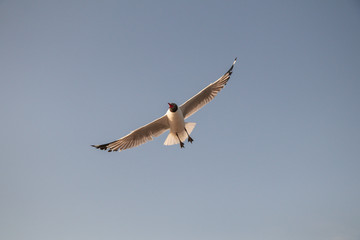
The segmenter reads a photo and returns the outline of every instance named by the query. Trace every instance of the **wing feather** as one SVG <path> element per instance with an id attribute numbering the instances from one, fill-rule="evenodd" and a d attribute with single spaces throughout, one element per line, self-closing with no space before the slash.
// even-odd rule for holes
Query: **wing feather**
<path id="1" fill-rule="evenodd" d="M 212 100 L 218 93 L 226 84 L 230 78 L 234 66 L 236 62 L 237 58 L 236 57 L 232 65 L 228 71 L 221 77 L 216 81 L 210 84 L 194 96 L 181 105 L 180 107 L 183 113 L 185 119 L 189 117 L 195 113 Z"/>
<path id="2" fill-rule="evenodd" d="M 91 145 L 94 147 L 103 150 L 108 150 L 109 152 L 114 151 L 120 151 L 138 146 L 147 142 L 160 135 L 169 128 L 168 120 L 166 114 L 150 123 L 137 129 L 133 131 L 127 135 L 119 139 L 109 143 L 98 145 Z"/>

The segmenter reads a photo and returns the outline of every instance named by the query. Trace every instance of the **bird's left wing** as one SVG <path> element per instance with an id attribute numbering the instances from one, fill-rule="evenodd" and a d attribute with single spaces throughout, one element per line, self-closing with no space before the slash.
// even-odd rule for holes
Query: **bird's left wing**
<path id="1" fill-rule="evenodd" d="M 133 131 L 129 134 L 115 141 L 106 144 L 98 145 L 91 145 L 94 147 L 103 150 L 108 150 L 109 152 L 114 151 L 120 151 L 138 146 L 147 142 L 160 135 L 169 128 L 168 120 L 166 114 L 150 123 L 137 129 Z"/>
<path id="2" fill-rule="evenodd" d="M 228 71 L 221 77 L 216 81 L 212 83 L 206 87 L 197 94 L 188 100 L 180 106 L 180 108 L 182 112 L 185 119 L 189 117 L 200 109 L 214 98 L 218 93 L 226 84 L 230 78 L 234 65 L 237 61 L 236 57 L 232 65 Z"/>

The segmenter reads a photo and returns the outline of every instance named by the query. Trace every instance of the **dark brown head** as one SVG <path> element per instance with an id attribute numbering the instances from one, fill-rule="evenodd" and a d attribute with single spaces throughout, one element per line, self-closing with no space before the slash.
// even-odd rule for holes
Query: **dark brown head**
<path id="1" fill-rule="evenodd" d="M 176 112 L 178 110 L 178 106 L 174 103 L 167 103 L 169 104 L 169 108 L 171 112 Z"/>

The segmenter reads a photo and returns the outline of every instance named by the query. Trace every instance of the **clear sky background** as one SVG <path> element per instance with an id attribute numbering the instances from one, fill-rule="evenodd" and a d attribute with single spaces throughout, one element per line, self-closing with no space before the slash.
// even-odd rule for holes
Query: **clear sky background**
<path id="1" fill-rule="evenodd" d="M 102 239 L 153 240 L 243 239 L 260 240 L 360 240 L 360 2 L 355 0 L 253 1 L 79 1 L 19 1 L 1 0 L 0 5 L 0 210 L 0 239 L 13 240 L 17 239 L 88 240 Z M 182 103 L 227 71 L 236 56 L 238 61 L 228 84 L 211 103 L 188 120 L 198 123 L 191 136 L 195 139 L 193 144 L 186 143 L 185 148 L 164 146 L 165 134 L 139 147 L 121 152 L 110 153 L 91 148 L 91 144 L 105 143 L 116 139 L 164 114 L 170 102 Z"/>

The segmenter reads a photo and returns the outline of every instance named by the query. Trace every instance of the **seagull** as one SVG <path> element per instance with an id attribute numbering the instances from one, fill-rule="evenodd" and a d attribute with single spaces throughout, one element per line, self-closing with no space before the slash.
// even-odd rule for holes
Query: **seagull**
<path id="1" fill-rule="evenodd" d="M 109 152 L 116 151 L 120 151 L 138 146 L 154 139 L 152 137 L 158 137 L 167 130 L 170 130 L 168 135 L 163 145 L 169 145 L 180 144 L 180 148 L 184 148 L 184 142 L 187 138 L 191 144 L 194 140 L 190 135 L 195 127 L 196 123 L 190 122 L 185 122 L 185 120 L 195 113 L 212 100 L 227 83 L 232 73 L 234 65 L 235 65 L 237 58 L 236 58 L 228 71 L 216 81 L 210 84 L 179 107 L 176 103 L 168 103 L 169 107 L 166 114 L 150 123 L 135 130 L 123 137 L 119 139 L 109 143 L 98 145 L 91 145 L 91 146 L 101 150 L 106 150 Z"/>

